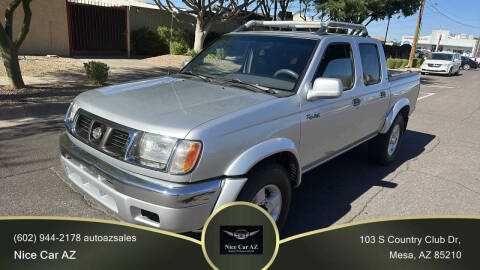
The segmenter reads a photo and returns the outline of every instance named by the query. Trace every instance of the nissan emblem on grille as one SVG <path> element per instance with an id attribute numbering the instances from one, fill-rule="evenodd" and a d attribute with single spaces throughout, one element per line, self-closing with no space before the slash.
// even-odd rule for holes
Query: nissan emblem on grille
<path id="1" fill-rule="evenodd" d="M 97 127 L 93 129 L 92 134 L 93 138 L 96 140 L 100 139 L 103 134 L 102 128 L 101 127 Z"/>

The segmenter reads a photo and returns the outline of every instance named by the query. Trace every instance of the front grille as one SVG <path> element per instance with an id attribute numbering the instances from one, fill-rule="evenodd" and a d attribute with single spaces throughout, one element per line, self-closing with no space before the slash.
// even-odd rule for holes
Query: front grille
<path id="1" fill-rule="evenodd" d="M 439 67 L 442 65 L 438 64 L 428 64 L 429 67 Z"/>
<path id="2" fill-rule="evenodd" d="M 120 158 L 125 157 L 130 139 L 130 132 L 132 135 L 135 131 L 128 128 L 111 122 L 91 114 L 84 111 L 79 111 L 75 126 L 74 135 L 81 140 L 95 148 L 108 154 Z"/>
<path id="3" fill-rule="evenodd" d="M 89 138 L 90 126 L 92 122 L 92 119 L 82 114 L 81 113 L 78 117 L 77 122 L 75 129 L 77 135 L 84 139 L 88 141 Z"/>
<path id="4" fill-rule="evenodd" d="M 111 131 L 111 133 L 105 145 L 105 146 L 107 150 L 116 154 L 123 155 L 126 153 L 128 143 L 129 139 L 129 134 L 125 132 L 115 129 Z"/>

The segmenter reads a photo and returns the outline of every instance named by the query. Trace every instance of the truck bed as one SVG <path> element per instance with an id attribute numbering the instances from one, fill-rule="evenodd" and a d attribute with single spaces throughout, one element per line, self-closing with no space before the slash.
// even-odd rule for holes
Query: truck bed
<path id="1" fill-rule="evenodd" d="M 389 80 L 390 82 L 405 78 L 419 75 L 417 72 L 407 71 L 396 70 L 388 69 L 388 74 Z"/>

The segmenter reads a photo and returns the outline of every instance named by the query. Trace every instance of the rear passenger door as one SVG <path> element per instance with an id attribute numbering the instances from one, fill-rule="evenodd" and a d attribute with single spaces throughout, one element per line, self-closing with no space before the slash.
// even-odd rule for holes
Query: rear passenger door
<path id="1" fill-rule="evenodd" d="M 383 49 L 380 44 L 375 41 L 370 41 L 362 39 L 356 39 L 357 43 L 357 49 L 360 56 L 359 70 L 360 80 L 357 86 L 357 96 L 356 94 L 358 112 L 363 119 L 357 123 L 356 131 L 363 139 L 377 133 L 384 122 L 388 106 L 389 95 L 388 82 L 388 75 L 384 58 Z"/>
<path id="2" fill-rule="evenodd" d="M 318 57 L 312 62 L 312 67 L 315 71 L 309 82 L 311 86 L 317 77 L 336 78 L 342 80 L 344 88 L 342 97 L 331 99 L 320 99 L 312 101 L 307 101 L 305 95 L 302 106 L 301 137 L 301 144 L 302 168 L 307 169 L 319 162 L 339 152 L 355 142 L 359 139 L 359 133 L 356 131 L 358 123 L 362 120 L 358 113 L 357 109 L 354 105 L 354 100 L 357 95 L 356 60 L 360 58 L 355 54 L 353 39 L 350 37 L 337 36 L 328 38 L 320 44 Z"/>

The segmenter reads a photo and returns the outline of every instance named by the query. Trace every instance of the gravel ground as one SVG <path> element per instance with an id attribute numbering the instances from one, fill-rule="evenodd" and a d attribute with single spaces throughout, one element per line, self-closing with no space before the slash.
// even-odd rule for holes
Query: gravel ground
<path id="1" fill-rule="evenodd" d="M 65 72 L 80 73 L 84 72 L 83 69 L 83 61 L 80 59 L 57 57 L 33 56 L 20 56 L 19 59 L 22 72 L 22 75 L 27 76 L 35 76 L 50 75 L 56 72 Z M 0 76 L 6 76 L 5 68 L 1 64 L 0 72 Z"/>
<path id="2" fill-rule="evenodd" d="M 182 68 L 184 60 L 189 60 L 192 58 L 188 56 L 178 55 L 163 55 L 161 56 L 153 57 L 145 59 L 143 60 L 149 63 L 153 63 L 160 66 L 167 68 L 173 68 L 178 69 Z"/>
<path id="3" fill-rule="evenodd" d="M 106 63 L 110 66 L 110 75 L 107 84 L 114 84 L 160 76 L 164 75 L 169 71 L 175 71 L 179 69 L 183 66 L 183 61 L 191 57 L 177 55 L 165 55 L 144 59 L 115 59 L 111 58 L 103 59 L 83 59 L 59 57 L 33 56 L 20 56 L 19 59 L 23 77 L 27 87 L 19 90 L 12 90 L 8 85 L 5 69 L 1 64 L 0 71 L 0 105 L 17 105 L 29 103 L 33 103 L 70 102 L 75 96 L 84 91 L 97 87 L 90 85 L 86 78 L 83 63 L 90 61 L 98 61 Z"/>

